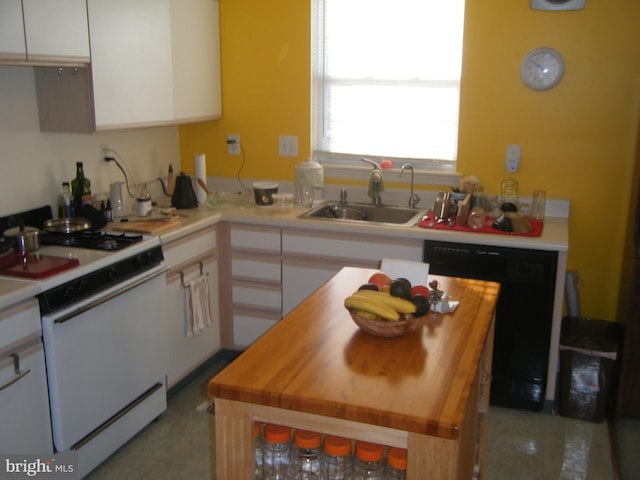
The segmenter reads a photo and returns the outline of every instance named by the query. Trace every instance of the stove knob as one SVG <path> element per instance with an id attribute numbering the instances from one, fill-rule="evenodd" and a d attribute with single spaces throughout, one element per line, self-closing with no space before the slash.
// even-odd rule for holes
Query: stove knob
<path id="1" fill-rule="evenodd" d="M 63 294 L 65 298 L 72 298 L 76 295 L 77 291 L 74 285 L 72 284 L 66 286 L 63 291 Z"/>
<path id="2" fill-rule="evenodd" d="M 76 290 L 78 294 L 82 294 L 86 290 L 88 286 L 88 282 L 85 280 L 81 280 L 77 282 L 76 286 Z"/>
<path id="3" fill-rule="evenodd" d="M 117 280 L 119 276 L 116 268 L 113 267 L 108 270 L 107 275 L 108 279 L 111 281 Z"/>

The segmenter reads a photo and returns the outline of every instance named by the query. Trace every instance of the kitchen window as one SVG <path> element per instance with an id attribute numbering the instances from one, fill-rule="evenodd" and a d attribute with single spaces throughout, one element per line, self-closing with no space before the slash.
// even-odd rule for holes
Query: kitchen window
<path id="1" fill-rule="evenodd" d="M 464 15 L 464 0 L 396 0 L 392 2 L 377 0 L 313 0 L 313 104 L 314 156 L 325 164 L 363 166 L 360 158 L 364 156 L 378 160 L 390 158 L 398 168 L 402 162 L 410 161 L 416 169 L 454 172 L 456 164 Z"/>

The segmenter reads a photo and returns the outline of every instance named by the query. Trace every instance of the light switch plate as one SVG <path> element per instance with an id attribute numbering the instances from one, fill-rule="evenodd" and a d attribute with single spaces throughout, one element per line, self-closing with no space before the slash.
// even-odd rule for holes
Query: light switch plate
<path id="1" fill-rule="evenodd" d="M 286 135 L 279 135 L 279 156 L 298 157 L 298 136 Z"/>
<path id="2" fill-rule="evenodd" d="M 508 172 L 515 172 L 519 168 L 521 156 L 521 145 L 507 145 L 506 150 L 506 156 L 505 167 Z"/>

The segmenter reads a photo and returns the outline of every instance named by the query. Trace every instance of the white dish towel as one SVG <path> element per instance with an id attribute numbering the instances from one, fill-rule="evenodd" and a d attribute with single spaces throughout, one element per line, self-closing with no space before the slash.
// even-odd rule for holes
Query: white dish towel
<path id="1" fill-rule="evenodd" d="M 187 313 L 187 329 L 186 336 L 190 337 L 198 334 L 209 326 L 213 321 L 213 313 L 211 308 L 210 299 L 208 277 L 207 273 L 200 276 L 188 282 L 185 286 L 186 303 Z"/>

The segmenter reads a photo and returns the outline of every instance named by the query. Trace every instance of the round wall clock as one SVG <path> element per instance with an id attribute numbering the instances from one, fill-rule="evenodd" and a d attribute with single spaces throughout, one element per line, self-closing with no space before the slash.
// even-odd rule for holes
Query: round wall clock
<path id="1" fill-rule="evenodd" d="M 585 7 L 586 0 L 531 0 L 531 8 L 535 10 L 577 10 L 581 9 Z"/>
<path id="2" fill-rule="evenodd" d="M 553 49 L 548 47 L 539 47 L 529 52 L 522 61 L 520 71 L 522 80 L 529 88 L 539 91 L 549 90 L 558 84 L 562 78 L 564 73 L 564 62 L 560 53 Z"/>

